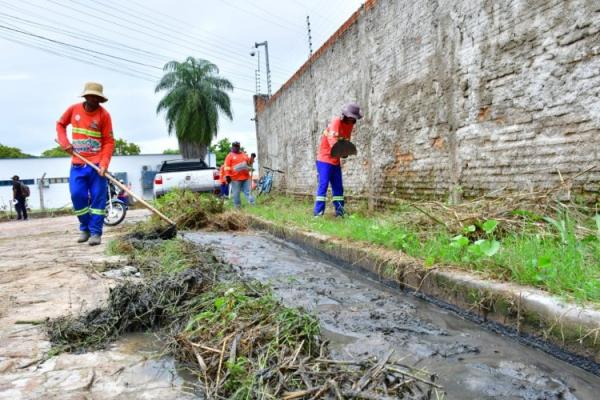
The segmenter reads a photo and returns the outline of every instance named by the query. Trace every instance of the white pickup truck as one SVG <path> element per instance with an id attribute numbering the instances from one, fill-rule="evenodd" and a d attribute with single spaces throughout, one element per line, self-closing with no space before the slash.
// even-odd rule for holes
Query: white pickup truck
<path id="1" fill-rule="evenodd" d="M 155 199 L 174 189 L 185 189 L 197 192 L 215 192 L 220 187 L 218 179 L 218 170 L 207 166 L 205 162 L 201 160 L 169 160 L 163 162 L 159 170 L 154 179 L 153 191 Z"/>

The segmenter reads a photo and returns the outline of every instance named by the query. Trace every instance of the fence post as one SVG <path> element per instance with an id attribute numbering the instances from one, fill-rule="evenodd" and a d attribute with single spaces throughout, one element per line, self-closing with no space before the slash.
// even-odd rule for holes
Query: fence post
<path id="1" fill-rule="evenodd" d="M 44 172 L 44 173 L 40 179 L 38 181 L 38 186 L 40 202 L 40 207 L 42 212 L 46 211 L 45 210 L 44 199 L 43 193 L 44 181 L 46 174 L 46 172 Z"/>

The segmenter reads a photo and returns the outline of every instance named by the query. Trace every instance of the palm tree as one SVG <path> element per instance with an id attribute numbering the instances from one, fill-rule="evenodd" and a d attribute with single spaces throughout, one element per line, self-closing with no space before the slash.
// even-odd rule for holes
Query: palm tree
<path id="1" fill-rule="evenodd" d="M 212 139 L 216 137 L 219 125 L 219 116 L 221 112 L 232 121 L 232 115 L 230 99 L 226 91 L 233 91 L 233 85 L 226 79 L 220 77 L 218 67 L 206 60 L 189 57 L 184 62 L 170 61 L 164 67 L 165 74 L 155 88 L 156 93 L 163 90 L 167 92 L 157 105 L 157 112 L 166 111 L 165 117 L 168 125 L 169 135 L 175 131 L 180 151 L 184 159 L 197 158 L 204 159 Z"/>

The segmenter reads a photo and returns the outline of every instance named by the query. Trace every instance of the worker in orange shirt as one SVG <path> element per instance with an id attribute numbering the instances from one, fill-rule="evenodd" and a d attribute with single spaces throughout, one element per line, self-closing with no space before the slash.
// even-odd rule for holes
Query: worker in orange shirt
<path id="1" fill-rule="evenodd" d="M 349 103 L 343 106 L 341 116 L 333 117 L 329 125 L 323 133 L 318 151 L 316 164 L 318 175 L 318 185 L 314 208 L 313 212 L 315 216 L 322 216 L 325 210 L 325 206 L 328 187 L 331 183 L 332 195 L 332 200 L 335 210 L 336 216 L 343 217 L 345 212 L 344 207 L 343 185 L 340 158 L 331 156 L 331 150 L 333 146 L 339 140 L 350 140 L 353 128 L 357 120 L 363 117 L 362 111 L 357 103 Z"/>
<path id="2" fill-rule="evenodd" d="M 80 236 L 76 242 L 81 243 L 89 241 L 89 245 L 100 245 L 108 190 L 107 181 L 104 175 L 109 166 L 115 144 L 113 136 L 111 116 L 100 104 L 109 100 L 104 96 L 102 84 L 90 82 L 85 85 L 83 96 L 85 101 L 71 106 L 65 111 L 58 121 L 56 127 L 58 143 L 66 151 L 71 153 L 75 150 L 99 167 L 99 173 L 75 156 L 72 157 L 69 181 L 69 185 L 74 212 L 80 223 Z M 66 129 L 68 125 L 72 125 L 72 143 L 68 141 Z"/>
<path id="3" fill-rule="evenodd" d="M 226 157 L 224 163 L 224 170 L 227 183 L 230 184 L 230 189 L 232 193 L 234 202 L 234 207 L 239 208 L 241 204 L 240 196 L 240 192 L 243 192 L 248 202 L 253 205 L 255 200 L 251 194 L 251 183 L 250 168 L 253 164 L 256 156 L 253 152 L 250 157 L 244 152 L 240 150 L 241 147 L 239 142 L 236 141 L 232 143 L 231 151 Z"/>

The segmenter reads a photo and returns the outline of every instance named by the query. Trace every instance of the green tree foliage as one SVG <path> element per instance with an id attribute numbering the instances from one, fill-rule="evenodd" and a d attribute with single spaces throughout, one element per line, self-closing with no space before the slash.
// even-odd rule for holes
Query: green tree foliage
<path id="1" fill-rule="evenodd" d="M 231 143 L 228 138 L 224 138 L 219 141 L 215 144 L 211 145 L 209 149 L 216 157 L 216 164 L 220 166 L 223 164 L 225 158 L 230 151 Z"/>
<path id="2" fill-rule="evenodd" d="M 139 146 L 134 143 L 130 143 L 125 140 L 121 139 L 116 139 L 115 142 L 114 155 L 139 155 L 141 151 Z"/>
<path id="3" fill-rule="evenodd" d="M 41 157 L 46 158 L 64 157 L 68 157 L 70 155 L 59 146 L 54 147 L 54 148 L 46 150 L 42 152 Z"/>
<path id="4" fill-rule="evenodd" d="M 216 165 L 222 165 L 226 157 L 229 153 L 231 149 L 231 143 L 228 138 L 224 138 L 219 141 L 215 144 L 210 146 L 210 150 L 216 157 Z M 241 147 L 241 151 L 245 151 L 243 147 Z"/>
<path id="5" fill-rule="evenodd" d="M 179 155 L 180 153 L 179 149 L 165 149 L 162 154 L 169 155 Z"/>
<path id="6" fill-rule="evenodd" d="M 25 158 L 34 157 L 30 155 L 22 152 L 19 148 L 11 147 L 0 144 L 0 159 L 7 158 Z"/>
<path id="7" fill-rule="evenodd" d="M 165 95 L 160 101 L 157 107 L 157 113 L 164 111 L 169 134 L 174 132 L 177 137 L 180 151 L 184 159 L 195 158 L 203 159 L 212 140 L 217 135 L 219 124 L 219 117 L 221 113 L 232 120 L 231 104 L 229 96 L 226 92 L 233 90 L 233 85 L 226 79 L 219 76 L 219 71 L 217 66 L 205 60 L 189 57 L 183 62 L 171 61 L 164 65 L 165 74 L 155 88 L 155 92 L 166 91 Z"/>

